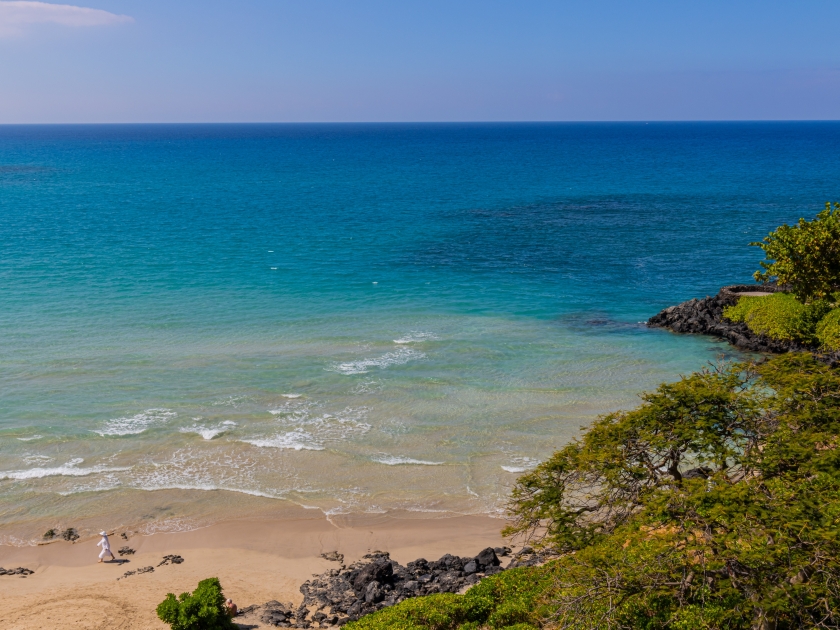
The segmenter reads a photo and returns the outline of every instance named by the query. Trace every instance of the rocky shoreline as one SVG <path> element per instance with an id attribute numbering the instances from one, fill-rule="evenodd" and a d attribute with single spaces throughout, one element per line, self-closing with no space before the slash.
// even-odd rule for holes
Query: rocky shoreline
<path id="1" fill-rule="evenodd" d="M 508 547 L 485 548 L 476 557 L 460 557 L 447 554 L 435 562 L 420 558 L 404 566 L 391 559 L 387 552 L 376 551 L 366 555 L 358 562 L 345 567 L 341 553 L 323 554 L 325 558 L 342 564 L 305 582 L 299 589 L 305 598 L 299 606 L 272 601 L 260 606 L 249 606 L 241 611 L 242 616 L 255 615 L 262 624 L 278 627 L 313 628 L 342 626 L 348 622 L 410 598 L 435 593 L 457 593 L 479 582 L 482 578 L 512 568 L 539 564 L 548 559 L 528 546 L 513 555 Z M 501 557 L 511 557 L 507 566 L 503 567 Z"/>
<path id="2" fill-rule="evenodd" d="M 723 319 L 723 308 L 736 304 L 741 295 L 753 293 L 773 293 L 780 290 L 776 285 L 732 285 L 721 288 L 717 295 L 700 299 L 693 299 L 665 309 L 648 320 L 647 326 L 655 328 L 664 328 L 676 333 L 704 334 L 726 339 L 731 345 L 742 350 L 763 353 L 808 352 L 817 353 L 819 349 L 793 341 L 778 340 L 754 333 L 743 322 L 737 323 Z"/>

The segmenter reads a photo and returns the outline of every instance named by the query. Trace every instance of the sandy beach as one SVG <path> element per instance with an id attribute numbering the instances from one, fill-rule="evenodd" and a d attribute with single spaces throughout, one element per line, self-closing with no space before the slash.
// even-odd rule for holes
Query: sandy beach
<path id="1" fill-rule="evenodd" d="M 163 629 L 167 626 L 156 618 L 155 608 L 168 592 L 180 593 L 194 588 L 200 579 L 218 576 L 227 595 L 241 607 L 273 600 L 298 604 L 302 599 L 298 586 L 313 575 L 339 565 L 320 558 L 320 554 L 334 550 L 344 554 L 347 564 L 374 550 L 388 551 L 393 559 L 403 563 L 419 558 L 436 559 L 446 553 L 472 555 L 489 546 L 499 546 L 504 542 L 499 532 L 504 524 L 503 520 L 478 516 L 429 517 L 414 515 L 405 518 L 375 515 L 328 520 L 323 518 L 236 520 L 185 533 L 164 533 L 148 536 L 130 534 L 126 542 L 118 529 L 111 538 L 114 551 L 125 545 L 137 550 L 125 563 L 97 563 L 97 537 L 86 537 L 73 543 L 62 541 L 31 547 L 0 547 L 0 565 L 6 568 L 25 567 L 35 571 L 29 577 L 1 576 L 4 628 L 11 630 L 51 628 L 76 629 Z M 157 566 L 165 555 L 178 554 L 184 558 L 183 564 Z M 155 565 L 154 573 L 137 574 L 118 580 L 126 571 Z M 262 627 L 255 616 L 236 619 L 250 629 Z"/>

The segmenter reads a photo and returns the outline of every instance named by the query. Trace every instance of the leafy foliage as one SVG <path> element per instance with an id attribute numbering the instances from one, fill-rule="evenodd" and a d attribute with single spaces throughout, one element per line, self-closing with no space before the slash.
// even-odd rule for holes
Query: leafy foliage
<path id="1" fill-rule="evenodd" d="M 237 628 L 228 615 L 224 605 L 225 600 L 219 580 L 215 577 L 200 581 L 195 591 L 191 594 L 186 592 L 181 594 L 176 600 L 175 594 L 169 593 L 164 601 L 159 604 L 157 608 L 158 617 L 163 621 L 171 626 L 172 630 L 229 630 Z"/>
<path id="2" fill-rule="evenodd" d="M 794 295 L 803 303 L 824 299 L 834 291 L 840 290 L 840 203 L 828 203 L 812 222 L 801 218 L 795 226 L 782 225 L 760 242 L 751 244 L 763 248 L 767 260 L 760 263 L 763 270 L 754 274 L 755 279 L 764 282 L 775 279 L 782 285 L 789 285 Z"/>
<path id="3" fill-rule="evenodd" d="M 819 323 L 816 328 L 816 336 L 822 348 L 829 351 L 836 351 L 840 350 L 840 307 L 829 312 Z"/>
<path id="4" fill-rule="evenodd" d="M 541 604 L 541 597 L 554 580 L 552 566 L 512 569 L 483 580 L 463 595 L 442 594 L 410 599 L 346 625 L 347 630 L 376 630 L 386 628 L 390 630 L 470 630 L 482 628 L 517 630 L 533 630 L 549 612 Z"/>
<path id="5" fill-rule="evenodd" d="M 775 339 L 800 341 L 804 343 L 817 344 L 816 330 L 819 322 L 832 307 L 826 300 L 818 300 L 806 305 L 789 293 L 775 293 L 768 296 L 760 297 L 742 296 L 736 305 L 724 309 L 723 316 L 731 321 L 745 322 L 752 331 Z"/>
<path id="6" fill-rule="evenodd" d="M 760 629 L 837 628 L 840 621 L 840 373 L 805 355 L 786 354 L 759 365 L 743 364 L 698 373 L 643 396 L 643 404 L 634 411 L 609 414 L 595 423 L 582 437 L 518 480 L 509 506 L 515 523 L 505 533 L 528 535 L 568 553 L 556 563 L 554 582 L 545 596 L 553 627 L 580 630 L 620 628 L 664 629 L 669 628 Z"/>

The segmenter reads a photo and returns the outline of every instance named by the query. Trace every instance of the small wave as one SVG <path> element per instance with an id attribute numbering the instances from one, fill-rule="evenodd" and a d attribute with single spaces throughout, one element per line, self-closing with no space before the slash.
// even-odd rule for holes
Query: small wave
<path id="1" fill-rule="evenodd" d="M 428 341 L 440 340 L 438 336 L 430 332 L 412 331 L 402 337 L 392 340 L 397 344 L 407 344 Z"/>
<path id="2" fill-rule="evenodd" d="M 295 430 L 282 434 L 278 434 L 271 438 L 242 440 L 242 442 L 248 443 L 258 447 L 267 448 L 275 448 L 297 450 L 324 450 L 324 446 L 317 441 L 310 433 L 300 430 Z"/>
<path id="3" fill-rule="evenodd" d="M 397 456 L 388 456 L 384 456 L 373 458 L 372 461 L 383 464 L 392 466 L 399 465 L 421 465 L 434 466 L 441 465 L 445 462 L 436 462 Z"/>
<path id="4" fill-rule="evenodd" d="M 101 436 L 118 436 L 139 434 L 156 424 L 165 422 L 170 419 L 177 416 L 177 413 L 167 409 L 150 409 L 130 417 L 126 417 L 118 418 L 107 421 L 104 428 L 100 430 L 93 430 Z"/>
<path id="5" fill-rule="evenodd" d="M 346 375 L 363 374 L 367 373 L 370 368 L 377 368 L 384 369 L 393 365 L 402 365 L 414 360 L 418 360 L 426 357 L 425 353 L 408 348 L 399 348 L 398 350 L 386 353 L 378 357 L 340 363 L 335 363 L 325 369 Z"/>
<path id="6" fill-rule="evenodd" d="M 231 395 L 226 398 L 220 399 L 213 402 L 212 403 L 213 406 L 225 406 L 238 407 L 243 401 L 247 401 L 248 397 L 244 395 L 240 395 L 236 396 Z"/>
<path id="7" fill-rule="evenodd" d="M 86 468 L 78 468 L 77 466 L 85 460 L 77 458 L 62 466 L 51 468 L 43 468 L 39 467 L 24 470 L 12 471 L 0 471 L 0 480 L 4 479 L 21 480 L 36 479 L 54 476 L 70 476 L 77 477 L 100 473 L 125 471 L 131 469 L 123 467 L 119 468 L 97 466 Z"/>
<path id="8" fill-rule="evenodd" d="M 36 435 L 28 437 L 23 437 L 15 438 L 20 441 L 24 441 L 25 442 L 41 439 L 44 437 L 41 435 Z"/>
<path id="9" fill-rule="evenodd" d="M 313 413 L 320 405 L 310 401 L 303 403 L 295 401 L 290 401 L 278 409 L 268 410 L 277 419 L 281 431 L 288 431 L 268 439 L 269 442 L 276 442 L 279 435 L 280 443 L 276 447 L 287 448 L 285 441 L 290 440 L 295 444 L 306 444 L 309 450 L 322 450 L 328 443 L 339 443 L 367 433 L 371 428 L 370 424 L 364 421 L 368 412 L 368 407 L 347 407 L 341 411 L 319 414 Z M 275 444 L 258 444 L 258 446 L 271 446 Z M 301 440 L 296 439 L 300 435 L 306 436 Z M 253 439 L 248 442 L 254 443 Z"/>
<path id="10" fill-rule="evenodd" d="M 281 395 L 285 398 L 290 399 L 296 399 L 301 397 L 303 395 L 299 394 L 297 394 L 291 393 L 293 394 L 285 394 Z"/>
<path id="11" fill-rule="evenodd" d="M 500 466 L 504 471 L 512 473 L 523 473 L 536 467 L 540 463 L 536 459 L 528 457 L 512 457 L 512 465 L 504 466 Z"/>
<path id="12" fill-rule="evenodd" d="M 199 435 L 206 440 L 211 440 L 216 437 L 223 434 L 228 431 L 231 426 L 236 426 L 236 423 L 231 421 L 226 421 L 216 427 L 209 427 L 201 425 L 194 425 L 191 427 L 182 427 L 180 430 L 181 433 L 194 433 Z"/>
<path id="13" fill-rule="evenodd" d="M 48 456 L 42 455 L 33 455 L 29 456 L 26 456 L 22 458 L 25 463 L 29 465 L 36 464 L 42 464 L 47 463 L 54 460 L 54 458 Z"/>

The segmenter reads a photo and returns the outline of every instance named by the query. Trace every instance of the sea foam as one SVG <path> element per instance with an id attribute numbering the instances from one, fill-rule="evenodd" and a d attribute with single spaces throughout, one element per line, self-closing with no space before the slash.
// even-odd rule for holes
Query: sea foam
<path id="1" fill-rule="evenodd" d="M 365 374 L 372 368 L 377 368 L 384 369 L 394 365 L 402 365 L 414 360 L 422 359 L 426 357 L 425 353 L 409 348 L 400 348 L 394 351 L 386 353 L 378 357 L 361 359 L 356 361 L 332 363 L 326 370 L 337 372 L 344 375 Z"/>
<path id="2" fill-rule="evenodd" d="M 124 417 L 108 420 L 103 428 L 98 430 L 93 431 L 102 436 L 119 436 L 139 434 L 142 433 L 155 424 L 161 424 L 172 418 L 177 416 L 177 413 L 168 409 L 148 409 L 142 412 L 129 417 Z"/>
<path id="3" fill-rule="evenodd" d="M 303 430 L 298 429 L 291 431 L 268 438 L 242 440 L 242 442 L 254 445 L 258 447 L 288 449 L 295 450 L 324 450 L 324 446 L 317 441 L 313 435 Z"/>
<path id="4" fill-rule="evenodd" d="M 181 433 L 194 433 L 199 435 L 206 440 L 211 440 L 216 437 L 223 434 L 237 425 L 232 421 L 225 421 L 219 425 L 212 427 L 196 424 L 191 427 L 182 427 L 180 430 Z"/>
<path id="5" fill-rule="evenodd" d="M 397 456 L 384 455 L 382 456 L 372 458 L 372 461 L 390 466 L 403 465 L 419 465 L 436 466 L 441 465 L 445 462 L 438 462 L 414 459 L 412 458 Z"/>
<path id="6" fill-rule="evenodd" d="M 21 480 L 36 479 L 54 476 L 68 476 L 77 477 L 106 472 L 117 472 L 130 470 L 130 468 L 121 467 L 119 468 L 111 467 L 95 466 L 87 468 L 80 468 L 77 466 L 85 461 L 79 457 L 62 466 L 50 468 L 45 468 L 39 467 L 22 470 L 12 471 L 0 471 L 0 480 L 4 479 Z"/>
<path id="7" fill-rule="evenodd" d="M 32 435 L 34 436 L 16 438 L 17 440 L 26 442 L 41 439 L 44 437 L 41 435 Z"/>
<path id="8" fill-rule="evenodd" d="M 440 338 L 433 333 L 429 332 L 416 331 L 412 331 L 401 337 L 394 340 L 394 343 L 399 344 L 407 344 L 428 341 L 438 340 Z"/>

